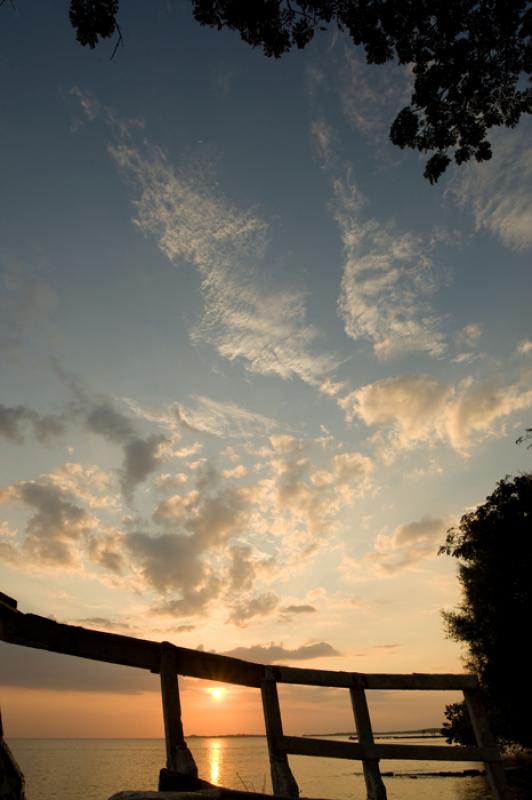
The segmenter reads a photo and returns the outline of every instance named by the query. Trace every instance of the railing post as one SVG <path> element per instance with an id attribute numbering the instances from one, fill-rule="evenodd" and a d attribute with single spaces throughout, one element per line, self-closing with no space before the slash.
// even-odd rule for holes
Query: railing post
<path id="1" fill-rule="evenodd" d="M 273 789 L 274 794 L 282 797 L 299 798 L 299 789 L 289 765 L 287 754 L 281 747 L 281 743 L 283 735 L 282 722 L 276 682 L 271 667 L 265 667 L 264 677 L 261 686 L 262 699 Z"/>
<path id="2" fill-rule="evenodd" d="M 497 743 L 491 731 L 480 690 L 464 690 L 464 698 L 477 743 L 479 747 L 497 747 Z M 494 800 L 511 800 L 511 796 L 502 764 L 500 758 L 496 761 L 485 762 L 486 774 Z"/>
<path id="3" fill-rule="evenodd" d="M 15 759 L 3 737 L 3 732 L 1 710 L 0 711 L 0 798 L 3 800 L 25 800 L 25 786 L 24 777 Z"/>
<path id="4" fill-rule="evenodd" d="M 193 757 L 185 741 L 182 722 L 175 654 L 173 646 L 167 642 L 161 642 L 160 673 L 162 700 L 168 770 L 197 778 L 198 771 Z"/>
<path id="5" fill-rule="evenodd" d="M 370 749 L 373 745 L 374 741 L 367 701 L 364 688 L 361 683 L 357 683 L 357 685 L 350 689 L 351 700 L 354 714 L 359 743 L 364 748 Z M 387 796 L 386 789 L 381 776 L 378 759 L 363 759 L 362 764 L 368 800 L 387 800 Z"/>

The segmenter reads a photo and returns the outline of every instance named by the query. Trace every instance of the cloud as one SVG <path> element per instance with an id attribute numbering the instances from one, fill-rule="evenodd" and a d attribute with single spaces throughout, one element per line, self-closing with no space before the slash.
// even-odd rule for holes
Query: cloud
<path id="1" fill-rule="evenodd" d="M 92 562 L 117 575 L 121 575 L 126 573 L 127 563 L 124 557 L 124 535 L 121 531 L 110 528 L 106 528 L 100 524 L 97 533 L 91 535 L 87 538 L 86 543 L 87 555 Z"/>
<path id="2" fill-rule="evenodd" d="M 96 522 L 95 518 L 73 501 L 70 495 L 50 480 L 45 475 L 37 480 L 20 482 L 9 487 L 4 494 L 4 501 L 11 501 L 19 504 L 30 513 L 22 543 L 16 547 L 10 543 L 0 551 L 10 563 L 24 563 L 44 567 L 78 567 L 80 562 L 80 541 L 89 534 Z"/>
<path id="3" fill-rule="evenodd" d="M 470 323 L 458 331 L 455 338 L 458 345 L 462 347 L 474 347 L 482 335 L 483 329 L 481 325 L 477 323 Z"/>
<path id="4" fill-rule="evenodd" d="M 522 339 L 518 344 L 516 350 L 521 355 L 526 355 L 532 352 L 532 341 L 526 339 Z"/>
<path id="5" fill-rule="evenodd" d="M 81 393 L 78 407 L 75 413 L 83 415 L 85 426 L 88 430 L 101 436 L 108 441 L 122 446 L 123 454 L 123 462 L 120 472 L 120 481 L 124 497 L 130 501 L 135 489 L 159 468 L 165 448 L 171 443 L 168 437 L 158 434 L 143 436 L 139 435 L 131 419 L 117 410 L 108 399 L 94 400 Z"/>
<path id="6" fill-rule="evenodd" d="M 85 466 L 79 463 L 67 462 L 53 472 L 47 474 L 47 479 L 65 492 L 69 492 L 78 499 L 84 502 L 90 509 L 111 509 L 118 510 L 120 506 L 120 500 L 114 490 L 114 481 L 112 473 L 106 471 L 96 466 Z"/>
<path id="7" fill-rule="evenodd" d="M 449 520 L 433 518 L 429 516 L 425 516 L 420 519 L 397 527 L 391 535 L 379 534 L 376 538 L 373 551 L 364 558 L 363 562 L 373 565 L 378 573 L 385 575 L 393 575 L 426 559 L 435 556 L 449 526 Z M 385 648 L 396 647 L 392 645 L 380 645 Z"/>
<path id="8" fill-rule="evenodd" d="M 202 396 L 194 396 L 190 405 L 174 404 L 169 411 L 189 430 L 208 434 L 222 438 L 247 438 L 252 436 L 269 434 L 278 427 L 277 421 L 271 418 L 255 412 L 250 411 L 234 403 L 218 401 Z"/>
<path id="9" fill-rule="evenodd" d="M 198 586 L 206 576 L 206 570 L 200 559 L 196 543 L 187 535 L 171 533 L 166 533 L 155 536 L 139 531 L 135 531 L 126 534 L 125 545 L 139 567 L 147 585 L 155 588 L 163 593 L 169 590 L 180 590 L 185 592 Z"/>
<path id="10" fill-rule="evenodd" d="M 530 144 L 530 126 L 525 120 L 517 129 L 496 131 L 492 136 L 494 154 L 490 161 L 479 164 L 471 163 L 460 169 L 456 179 L 451 183 L 449 192 L 460 207 L 468 209 L 472 212 L 477 230 L 485 230 L 500 238 L 505 245 L 516 250 L 523 250 L 532 246 L 532 150 Z"/>
<path id="11" fill-rule="evenodd" d="M 250 621 L 260 617 L 268 616 L 277 608 L 279 601 L 278 596 L 271 592 L 266 592 L 247 599 L 240 600 L 232 605 L 228 621 L 240 627 L 245 627 Z"/>
<path id="12" fill-rule="evenodd" d="M 230 205 L 224 197 L 214 192 L 207 180 L 202 180 L 199 169 L 192 175 L 174 169 L 160 149 L 144 143 L 142 150 L 123 140 L 110 148 L 111 155 L 122 174 L 137 190 L 135 223 L 143 233 L 153 236 L 162 252 L 174 263 L 184 259 L 196 268 L 200 276 L 204 308 L 203 318 L 192 331 L 193 341 L 212 344 L 221 356 L 231 361 L 242 361 L 248 371 L 285 378 L 297 377 L 312 384 L 318 383 L 337 364 L 331 356 L 313 354 L 312 349 L 317 338 L 317 331 L 305 321 L 304 294 L 286 288 L 282 292 L 261 287 L 250 266 L 264 257 L 267 225 L 251 212 L 243 212 Z"/>
<path id="13" fill-rule="evenodd" d="M 446 350 L 445 338 L 440 329 L 441 321 L 434 313 L 425 298 L 435 290 L 434 268 L 425 244 L 421 238 L 408 233 L 402 234 L 386 228 L 374 219 L 364 223 L 346 207 L 345 201 L 340 199 L 336 215 L 342 233 L 345 255 L 345 262 L 338 307 L 348 336 L 356 340 L 365 339 L 370 341 L 377 356 L 384 359 L 415 351 L 424 352 L 434 357 L 441 356 Z"/>
<path id="14" fill-rule="evenodd" d="M 509 385 L 503 379 L 479 381 L 469 377 L 457 385 L 451 385 L 428 375 L 405 375 L 381 380 L 362 387 L 339 400 L 339 404 L 345 409 L 348 419 L 359 418 L 367 425 L 386 432 L 386 439 L 377 436 L 376 442 L 391 447 L 390 456 L 394 449 L 407 449 L 428 442 L 442 441 L 464 454 L 472 444 L 498 432 L 496 423 L 513 412 L 530 407 L 532 403 L 532 391 L 518 384 Z"/>
<path id="15" fill-rule="evenodd" d="M 246 592 L 252 590 L 255 580 L 256 573 L 254 563 L 252 556 L 252 549 L 249 545 L 236 544 L 230 548 L 231 560 L 228 574 L 229 582 L 229 593 L 238 592 Z"/>
<path id="16" fill-rule="evenodd" d="M 300 614 L 313 613 L 317 611 L 316 607 L 308 604 L 292 604 L 281 609 L 283 613 L 292 614 Z"/>
<path id="17" fill-rule="evenodd" d="M 24 442 L 26 432 L 29 427 L 37 441 L 44 442 L 63 433 L 66 428 L 61 417 L 54 415 L 42 415 L 33 410 L 21 405 L 15 406 L 7 406 L 0 403 L 0 435 L 9 441 L 19 444 Z"/>
<path id="18" fill-rule="evenodd" d="M 147 477 L 157 470 L 161 462 L 161 446 L 168 441 L 166 437 L 159 435 L 153 435 L 145 438 L 135 437 L 123 445 L 124 461 L 121 471 L 121 484 L 125 497 L 131 497 L 134 490 L 139 484 L 145 481 Z"/>
<path id="19" fill-rule="evenodd" d="M 317 642 L 304 645 L 294 649 L 285 648 L 282 644 L 255 645 L 247 647 L 241 646 L 225 652 L 222 654 L 229 656 L 263 664 L 270 664 L 278 662 L 287 662 L 327 657 L 336 657 L 342 654 L 328 643 L 324 642 Z"/>
<path id="20" fill-rule="evenodd" d="M 381 65 L 378 71 L 350 49 L 345 48 L 344 59 L 337 87 L 344 115 L 357 131 L 370 140 L 373 145 L 377 144 L 380 149 L 388 142 L 390 125 L 401 108 L 408 104 L 412 91 L 412 74 L 408 67 L 393 65 Z"/>
<path id="21" fill-rule="evenodd" d="M 125 537 L 125 546 L 146 587 L 166 596 L 165 601 L 153 607 L 153 613 L 177 616 L 203 613 L 224 588 L 223 582 L 207 561 L 207 556 L 220 549 L 241 532 L 248 520 L 249 502 L 246 494 L 229 485 L 218 490 L 216 494 L 201 496 L 196 489 L 183 497 L 177 495 L 161 502 L 153 514 L 154 521 L 166 528 L 167 532 L 155 535 L 141 530 L 130 531 Z M 244 570 L 244 563 L 250 554 L 236 547 L 231 551 L 235 578 Z"/>
<path id="22" fill-rule="evenodd" d="M 279 622 L 288 623 L 293 621 L 294 617 L 299 617 L 300 615 L 316 613 L 318 609 L 314 606 L 309 604 L 291 604 L 280 608 Z"/>

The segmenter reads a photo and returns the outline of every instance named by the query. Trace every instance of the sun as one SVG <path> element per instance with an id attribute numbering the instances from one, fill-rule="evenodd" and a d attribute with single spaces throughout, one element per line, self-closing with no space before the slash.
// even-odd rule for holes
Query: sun
<path id="1" fill-rule="evenodd" d="M 226 690 L 224 688 L 220 687 L 215 687 L 208 690 L 209 694 L 211 695 L 212 699 L 216 701 L 220 701 L 224 698 Z"/>

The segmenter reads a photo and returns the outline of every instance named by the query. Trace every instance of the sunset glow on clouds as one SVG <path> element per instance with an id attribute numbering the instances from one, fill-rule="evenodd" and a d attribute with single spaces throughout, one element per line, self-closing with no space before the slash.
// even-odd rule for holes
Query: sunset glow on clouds
<path id="1" fill-rule="evenodd" d="M 14 154 L 2 167 L 4 194 L 11 199 L 0 220 L 0 356 L 3 362 L 0 401 L 0 589 L 18 600 L 20 608 L 71 623 L 221 652 L 250 660 L 358 671 L 450 672 L 462 670 L 459 648 L 444 637 L 440 611 L 459 600 L 454 564 L 436 554 L 448 528 L 490 493 L 499 477 L 530 469 L 530 453 L 514 444 L 532 416 L 530 134 L 527 124 L 497 134 L 492 162 L 462 167 L 431 188 L 416 156 L 395 150 L 387 140 L 387 128 L 410 77 L 393 66 L 366 68 L 341 36 L 324 36 L 295 58 L 272 63 L 233 36 L 199 28 L 183 9 L 161 8 L 152 17 L 139 2 L 123 11 L 127 42 L 114 59 L 78 48 L 60 15 L 30 3 L 32 20 L 15 17 L 3 44 L 10 87 L 0 134 L 3 152 Z M 42 731 L 22 690 L 30 691 L 42 715 L 59 706 L 53 735 L 95 735 L 105 702 L 76 724 L 67 708 L 70 693 L 109 695 L 120 709 L 127 693 L 136 694 L 146 716 L 146 735 L 160 736 L 156 679 L 89 663 L 81 667 L 47 655 L 49 669 L 33 668 L 20 649 L 1 645 L 3 714 L 19 736 Z M 216 704 L 200 682 L 184 681 L 181 689 L 189 733 L 260 731 L 259 701 L 233 686 Z M 316 730 L 308 693 L 285 690 L 289 733 Z M 439 725 L 444 700 L 416 702 L 404 726 Z M 391 727 L 402 719 L 394 696 L 374 700 L 379 727 Z M 334 696 L 322 725 L 333 731 L 347 727 L 348 704 Z M 205 730 L 205 704 L 213 708 L 212 731 Z M 113 734 L 128 735 L 126 718 Z M 231 723 L 221 710 L 232 702 Z"/>

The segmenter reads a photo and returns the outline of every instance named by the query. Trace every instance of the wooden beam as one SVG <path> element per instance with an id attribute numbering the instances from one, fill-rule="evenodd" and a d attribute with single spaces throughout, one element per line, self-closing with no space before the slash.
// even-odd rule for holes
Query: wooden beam
<path id="1" fill-rule="evenodd" d="M 364 689 L 360 687 L 350 689 L 351 699 L 359 741 L 363 749 L 370 749 L 374 743 L 373 735 L 368 707 Z M 387 800 L 387 796 L 386 789 L 381 777 L 378 759 L 363 759 L 363 769 L 367 795 L 367 800 Z"/>
<path id="2" fill-rule="evenodd" d="M 7 598 L 9 602 L 0 602 L 0 639 L 16 644 L 122 665 L 159 671 L 159 642 L 140 639 L 58 623 L 44 617 L 18 612 L 13 598 Z M 478 688 L 478 681 L 474 675 L 382 674 L 371 674 L 340 672 L 279 666 L 271 668 L 275 682 L 343 688 L 361 688 L 373 690 L 473 690 Z M 178 673 L 182 675 L 260 688 L 264 674 L 264 665 L 216 654 L 175 647 Z"/>
<path id="3" fill-rule="evenodd" d="M 86 629 L 82 627 L 58 623 L 38 615 L 24 614 L 5 604 L 0 604 L 0 639 L 15 644 L 116 664 L 145 669 L 158 673 L 160 660 L 160 643 L 153 641 Z M 178 674 L 247 686 L 260 687 L 263 671 L 263 666 L 224 656 L 174 646 Z"/>
<path id="4" fill-rule="evenodd" d="M 303 755 L 356 760 L 369 760 L 382 759 L 407 760 L 462 761 L 475 761 L 480 762 L 492 760 L 497 752 L 496 748 L 486 747 L 461 747 L 417 745 L 375 744 L 366 747 L 360 743 L 302 737 L 284 736 L 279 745 L 286 753 L 291 753 L 295 755 Z"/>
<path id="5" fill-rule="evenodd" d="M 491 731 L 482 698 L 479 690 L 465 691 L 464 696 L 466 705 L 477 743 L 480 747 L 494 751 L 492 757 L 486 759 L 486 773 L 494 800 L 511 800 L 511 796 L 495 739 Z"/>
<path id="6" fill-rule="evenodd" d="M 193 776 L 197 778 L 198 772 L 194 759 L 185 741 L 182 722 L 180 701 L 176 668 L 175 648 L 169 643 L 163 642 L 160 649 L 160 673 L 163 713 L 167 759 L 167 769 L 185 775 Z"/>
<path id="7" fill-rule="evenodd" d="M 286 751 L 281 748 L 283 737 L 282 721 L 276 684 L 272 676 L 272 671 L 270 667 L 265 667 L 265 677 L 261 685 L 261 691 L 267 740 L 273 790 L 274 794 L 282 797 L 299 798 L 299 789 L 289 765 Z"/>
<path id="8" fill-rule="evenodd" d="M 276 681 L 282 683 L 322 686 L 334 688 L 345 688 L 360 687 L 372 690 L 457 690 L 474 689 L 478 687 L 477 676 L 465 674 L 369 674 L 279 666 L 273 668 Z"/>

